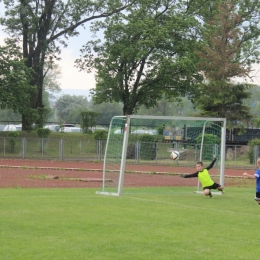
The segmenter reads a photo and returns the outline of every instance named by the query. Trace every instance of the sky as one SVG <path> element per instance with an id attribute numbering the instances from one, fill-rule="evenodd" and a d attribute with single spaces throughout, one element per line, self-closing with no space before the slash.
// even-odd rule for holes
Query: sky
<path id="1" fill-rule="evenodd" d="M 61 68 L 62 75 L 61 76 L 60 83 L 60 87 L 63 89 L 81 89 L 83 90 L 93 88 L 95 87 L 95 80 L 94 75 L 93 73 L 79 72 L 79 70 L 78 69 L 74 67 L 74 60 L 79 57 L 74 55 L 73 55 L 71 51 L 68 49 L 69 50 L 64 50 L 61 56 L 62 60 L 58 62 L 58 63 Z"/>

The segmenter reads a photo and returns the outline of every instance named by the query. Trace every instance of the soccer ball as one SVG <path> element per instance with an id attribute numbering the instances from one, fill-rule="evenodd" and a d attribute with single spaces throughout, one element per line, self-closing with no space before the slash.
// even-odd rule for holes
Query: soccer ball
<path id="1" fill-rule="evenodd" d="M 172 160 L 175 160 L 179 158 L 179 152 L 178 151 L 175 151 L 171 152 L 170 156 Z"/>

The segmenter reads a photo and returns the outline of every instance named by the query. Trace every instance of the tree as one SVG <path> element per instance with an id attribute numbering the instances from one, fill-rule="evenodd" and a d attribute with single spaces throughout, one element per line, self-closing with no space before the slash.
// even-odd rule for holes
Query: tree
<path id="1" fill-rule="evenodd" d="M 259 128 L 260 124 L 260 87 L 259 85 L 255 85 L 251 90 L 250 88 L 251 98 L 245 101 L 245 104 L 250 108 L 250 112 L 252 115 L 252 120 L 250 125 L 247 126 L 250 127 L 255 127 Z"/>
<path id="2" fill-rule="evenodd" d="M 100 114 L 94 111 L 82 111 L 81 114 L 81 126 L 83 130 L 84 133 L 91 133 L 94 126 L 96 126 L 97 120 L 100 115 Z M 99 132 L 98 137 L 100 133 L 101 132 Z"/>
<path id="3" fill-rule="evenodd" d="M 81 111 L 83 111 L 87 110 L 88 104 L 87 98 L 83 96 L 69 95 L 63 95 L 56 101 L 55 108 L 57 112 L 58 116 L 61 121 L 70 121 L 71 123 L 72 117 L 71 115 L 75 113 L 75 111 L 79 111 L 78 112 L 77 118 L 73 118 L 76 120 L 77 120 L 81 117 L 80 116 Z M 76 121 L 79 122 L 81 121 Z"/>
<path id="4" fill-rule="evenodd" d="M 43 91 L 48 92 L 48 97 L 51 99 L 55 98 L 55 93 L 59 93 L 61 90 L 60 84 L 57 80 L 61 78 L 61 68 L 56 64 L 51 64 L 45 63 L 44 70 L 44 76 L 43 87 Z"/>
<path id="5" fill-rule="evenodd" d="M 194 110 L 194 108 L 192 103 L 187 97 L 183 97 L 185 98 L 182 98 L 177 101 L 172 102 L 169 100 L 163 99 L 158 102 L 157 106 L 153 107 L 154 108 L 147 109 L 143 106 L 141 106 L 139 110 L 138 109 L 137 114 L 146 115 L 168 116 L 193 116 Z"/>
<path id="6" fill-rule="evenodd" d="M 219 5 L 209 20 L 205 19 L 205 29 L 198 53 L 200 59 L 199 68 L 203 74 L 205 79 L 203 83 L 198 86 L 194 100 L 196 107 L 202 110 L 202 115 L 209 116 L 227 118 L 229 128 L 230 127 L 238 126 L 244 123 L 248 123 L 251 118 L 249 107 L 245 104 L 245 100 L 250 99 L 250 91 L 251 85 L 246 83 L 236 83 L 235 78 L 243 78 L 248 77 L 251 70 L 251 64 L 257 60 L 259 55 L 257 49 L 259 45 L 258 39 L 259 33 L 259 28 L 256 32 L 257 26 L 254 15 L 258 12 L 259 17 L 260 1 L 254 1 L 254 5 L 250 5 L 247 1 L 243 2 L 239 1 L 229 1 L 229 3 L 223 3 Z"/>
<path id="7" fill-rule="evenodd" d="M 23 59 L 22 54 L 16 44 L 12 41 L 6 41 L 6 46 L 0 46 L 0 58 L 1 62 L 0 67 L 0 109 L 10 109 L 16 112 L 22 113 L 26 114 L 32 111 L 28 107 L 28 103 L 30 100 L 30 95 L 34 94 L 36 89 L 33 85 L 29 84 L 32 77 L 32 70 L 28 68 L 25 64 L 26 61 Z"/>
<path id="8" fill-rule="evenodd" d="M 2 109 L 4 110 L 0 110 L 0 114 L 1 122 L 5 122 L 3 121 L 10 122 L 15 122 L 13 121 L 20 122 L 21 120 L 21 114 L 17 112 L 13 112 L 13 110 L 11 109 Z"/>
<path id="9" fill-rule="evenodd" d="M 93 111 L 95 111 L 99 113 L 100 115 L 97 120 L 97 124 L 104 125 L 109 125 L 111 120 L 114 116 L 117 116 L 122 115 L 122 105 L 118 103 L 114 102 L 113 103 L 109 103 L 95 104 L 90 105 L 89 108 Z"/>
<path id="10" fill-rule="evenodd" d="M 75 1 L 71 0 L 66 1 L 58 0 L 47 0 L 43 1 L 37 0 L 5 0 L 5 16 L 0 21 L 2 25 L 6 26 L 5 30 L 11 38 L 19 42 L 21 40 L 23 56 L 26 60 L 26 66 L 33 69 L 34 73 L 30 83 L 33 86 L 37 86 L 37 92 L 30 92 L 30 102 L 27 102 L 27 107 L 31 109 L 30 114 L 26 114 L 23 110 L 22 117 L 23 129 L 29 129 L 31 126 L 29 121 L 35 120 L 41 128 L 43 124 L 43 111 L 44 106 L 42 97 L 44 76 L 44 64 L 48 61 L 52 62 L 57 59 L 61 50 L 61 46 L 66 46 L 66 40 L 79 34 L 77 28 L 88 22 L 113 15 L 123 10 L 136 1 L 134 0 L 109 0 L 105 1 L 101 0 L 92 1 L 80 0 Z"/>
<path id="11" fill-rule="evenodd" d="M 201 77 L 197 73 L 193 52 L 196 42 L 196 28 L 198 22 L 190 11 L 190 6 L 193 1 L 187 1 L 186 4 L 170 0 L 166 1 L 154 0 L 150 1 L 148 0 L 132 6 L 128 13 L 122 13 L 112 18 L 107 18 L 102 27 L 105 31 L 105 41 L 89 41 L 82 50 L 81 58 L 76 61 L 77 65 L 80 69 L 84 69 L 97 71 L 97 81 L 96 88 L 92 89 L 93 99 L 96 104 L 115 101 L 123 103 L 123 114 L 134 114 L 141 105 L 150 108 L 156 106 L 157 102 L 164 97 L 178 97 L 187 93 Z"/>
<path id="12" fill-rule="evenodd" d="M 60 67 L 56 64 L 50 63 L 51 62 L 46 62 L 44 66 L 44 73 L 43 90 L 43 94 L 42 99 L 44 107 L 43 118 L 43 122 L 47 121 L 54 115 L 54 111 L 51 107 L 50 103 L 52 102 L 53 103 L 56 98 L 56 94 L 57 94 L 62 91 L 61 90 L 58 80 L 61 76 L 61 71 Z"/>
<path id="13" fill-rule="evenodd" d="M 59 67 L 55 64 L 54 66 L 44 69 L 44 75 L 45 73 L 43 88 L 44 89 L 43 94 L 43 101 L 44 107 L 46 111 L 44 119 L 44 123 L 45 122 L 47 121 L 49 117 L 53 115 L 53 111 L 50 106 L 50 100 L 54 98 L 55 98 L 55 93 L 57 93 L 61 91 L 61 89 L 57 80 L 60 76 L 61 72 Z M 15 121 L 20 122 L 22 120 L 21 115 L 19 112 L 14 112 L 13 109 L 2 109 L 4 110 L 0 110 L 0 115 L 1 121 Z M 18 92 L 22 92 L 21 88 Z M 16 84 L 17 87 L 21 84 Z M 27 103 L 24 103 L 26 106 L 27 108 Z M 10 93 L 11 95 L 11 90 Z"/>

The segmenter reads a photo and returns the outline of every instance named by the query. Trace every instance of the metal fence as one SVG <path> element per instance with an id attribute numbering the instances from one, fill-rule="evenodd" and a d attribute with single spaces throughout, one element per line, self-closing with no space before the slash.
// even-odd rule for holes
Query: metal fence
<path id="1" fill-rule="evenodd" d="M 106 141 L 85 140 L 71 139 L 53 139 L 49 138 L 45 139 L 39 138 L 15 138 L 15 140 L 9 137 L 2 137 L 0 140 L 0 158 L 29 159 L 64 160 L 69 161 L 69 160 L 86 161 L 102 161 L 104 157 Z M 234 145 L 226 146 L 226 163 L 231 167 L 236 167 L 239 162 L 248 162 L 247 165 L 250 166 L 249 157 L 249 146 Z M 153 163 L 166 163 L 162 160 L 168 160 L 170 155 L 167 151 L 168 148 L 173 148 L 178 150 L 183 148 L 177 146 L 181 144 L 163 143 L 151 143 L 153 155 Z M 185 154 L 186 158 L 188 156 L 191 163 L 196 162 L 199 158 L 199 153 L 200 147 L 197 145 L 192 145 Z M 133 158 L 136 164 L 140 162 L 140 151 L 138 150 L 141 145 L 138 141 L 135 145 Z M 118 156 L 121 157 L 122 142 L 120 145 L 116 145 L 118 150 Z M 254 160 L 258 157 L 259 152 L 255 150 L 254 153 Z M 180 159 L 185 159 L 184 156 Z"/>
<path id="2" fill-rule="evenodd" d="M 3 137 L 5 138 L 0 138 L 0 157 L 3 158 L 31 159 L 72 160 L 102 160 L 104 152 L 106 141 L 83 140 L 67 139 L 61 139 L 27 138 L 17 138 L 13 139 L 8 137 Z"/>

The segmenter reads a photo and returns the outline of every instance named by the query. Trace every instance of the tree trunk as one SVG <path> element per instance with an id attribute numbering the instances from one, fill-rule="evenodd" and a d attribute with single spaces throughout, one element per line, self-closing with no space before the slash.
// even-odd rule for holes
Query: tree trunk
<path id="1" fill-rule="evenodd" d="M 125 104 L 123 108 L 123 115 L 132 115 L 133 113 L 133 108 L 131 107 L 129 107 Z"/>

